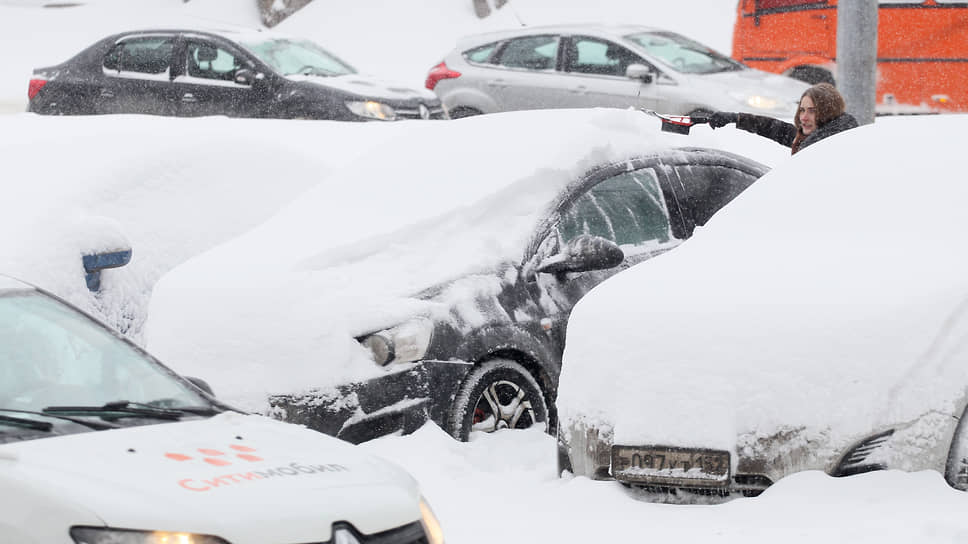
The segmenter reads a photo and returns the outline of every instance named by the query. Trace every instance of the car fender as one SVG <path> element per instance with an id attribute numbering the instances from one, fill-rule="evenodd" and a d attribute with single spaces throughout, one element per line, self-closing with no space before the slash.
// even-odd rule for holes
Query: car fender
<path id="1" fill-rule="evenodd" d="M 554 351 L 548 338 L 541 339 L 517 323 L 487 324 L 464 335 L 463 342 L 455 354 L 458 359 L 475 363 L 498 357 L 504 357 L 517 360 L 534 373 L 537 380 L 544 389 L 549 402 L 556 398 L 557 385 L 560 373 L 561 361 L 561 353 Z"/>
<path id="2" fill-rule="evenodd" d="M 438 83 L 438 93 L 444 106 L 450 111 L 460 107 L 467 107 L 475 109 L 483 113 L 493 113 L 501 110 L 496 103 L 490 96 L 480 90 L 468 87 L 460 87 L 450 90 L 446 90 L 447 84 L 446 82 Z"/>

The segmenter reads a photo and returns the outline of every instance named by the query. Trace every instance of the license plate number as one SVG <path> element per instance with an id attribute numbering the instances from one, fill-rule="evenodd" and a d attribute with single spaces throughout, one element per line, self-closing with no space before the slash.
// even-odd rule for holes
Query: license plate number
<path id="1" fill-rule="evenodd" d="M 697 486 L 723 486 L 729 483 L 730 475 L 730 452 L 717 450 L 665 447 L 647 447 L 614 445 L 612 449 L 611 462 L 612 474 L 617 480 L 631 482 L 662 485 Z"/>

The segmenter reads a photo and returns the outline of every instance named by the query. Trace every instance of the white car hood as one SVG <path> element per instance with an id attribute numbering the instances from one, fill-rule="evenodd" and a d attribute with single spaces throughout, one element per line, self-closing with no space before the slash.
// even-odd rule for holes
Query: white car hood
<path id="1" fill-rule="evenodd" d="M 318 86 L 337 90 L 357 95 L 363 98 L 380 98 L 390 100 L 403 100 L 419 98 L 425 101 L 435 102 L 439 100 L 434 93 L 426 89 L 417 89 L 400 84 L 364 74 L 352 74 L 328 77 L 311 75 L 301 75 L 295 74 L 286 76 L 289 80 L 310 83 Z"/>
<path id="2" fill-rule="evenodd" d="M 418 521 L 418 489 L 409 474 L 346 443 L 304 428 L 254 416 L 227 413 L 207 419 L 78 434 L 0 445 L 0 481 L 29 486 L 34 494 L 47 492 L 51 501 L 69 501 L 89 510 L 110 527 L 216 534 L 232 542 L 313 542 L 329 540 L 332 522 L 348 521 L 366 534 Z"/>
<path id="3" fill-rule="evenodd" d="M 914 421 L 931 413 L 956 414 L 968 382 L 968 256 L 961 250 L 968 220 L 961 209 L 968 192 L 950 157 L 960 156 L 960 139 L 942 136 L 963 131 L 964 118 L 889 119 L 830 138 L 806 149 L 759 180 L 675 251 L 605 281 L 577 305 L 570 320 L 558 400 L 562 422 L 586 417 L 615 424 L 615 441 L 733 448 L 741 435 L 768 436 L 790 429 L 807 429 L 806 435 L 832 442 L 861 435 L 888 424 Z M 932 139 L 933 145 L 912 155 L 909 142 Z M 936 437 L 939 428 L 920 428 L 921 438 Z"/>
<path id="4" fill-rule="evenodd" d="M 746 69 L 708 74 L 677 74 L 677 78 L 683 80 L 680 85 L 690 85 L 690 92 L 702 93 L 708 102 L 723 111 L 739 111 L 790 119 L 794 116 L 800 98 L 809 85 L 803 82 L 789 77 L 753 69 Z M 754 107 L 748 102 L 749 97 L 759 96 L 765 101 L 763 107 Z"/>

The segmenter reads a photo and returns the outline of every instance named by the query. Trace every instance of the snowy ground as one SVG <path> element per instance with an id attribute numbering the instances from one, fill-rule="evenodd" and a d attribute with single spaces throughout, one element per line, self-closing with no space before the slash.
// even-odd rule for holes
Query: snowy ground
<path id="1" fill-rule="evenodd" d="M 468 443 L 456 443 L 434 426 L 427 426 L 413 436 L 383 438 L 360 446 L 408 468 L 422 483 L 425 493 L 440 517 L 450 543 L 640 541 L 646 538 L 704 540 L 723 542 L 962 542 L 968 539 L 968 495 L 951 490 L 937 473 L 882 472 L 836 480 L 816 472 L 801 473 L 780 481 L 759 498 L 740 500 L 717 506 L 679 506 L 654 504 L 636 500 L 618 484 L 556 477 L 554 439 L 538 432 L 508 432 L 478 436 Z M 416 86 L 460 34 L 514 24 L 582 20 L 628 20 L 675 29 L 728 53 L 735 1 L 697 0 L 664 3 L 638 0 L 601 0 L 592 4 L 575 0 L 514 0 L 490 19 L 479 21 L 472 14 L 470 0 L 425 0 L 419 3 L 384 0 L 320 0 L 279 27 L 285 32 L 309 35 L 364 71 L 384 75 Z M 85 7 L 53 10 L 29 7 L 25 1 L 0 2 L 0 110 L 22 111 L 31 68 L 59 62 L 108 32 L 134 27 L 161 26 L 184 19 L 218 21 L 257 27 L 258 23 L 253 1 L 219 0 L 90 0 Z M 44 171 L 43 164 L 25 161 L 3 175 L 5 193 L 17 179 L 30 180 Z"/>

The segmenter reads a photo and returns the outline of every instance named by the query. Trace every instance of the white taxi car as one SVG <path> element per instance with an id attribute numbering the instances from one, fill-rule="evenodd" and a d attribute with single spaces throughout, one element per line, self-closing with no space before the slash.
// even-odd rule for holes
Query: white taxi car
<path id="1" fill-rule="evenodd" d="M 30 285 L 0 275 L 0 542 L 24 544 L 244 544 L 248 543 L 433 544 L 443 542 L 440 526 L 410 475 L 386 461 L 364 454 L 352 445 L 305 428 L 237 411 L 213 398 L 200 380 L 182 378 L 124 338 L 62 301 Z"/>

